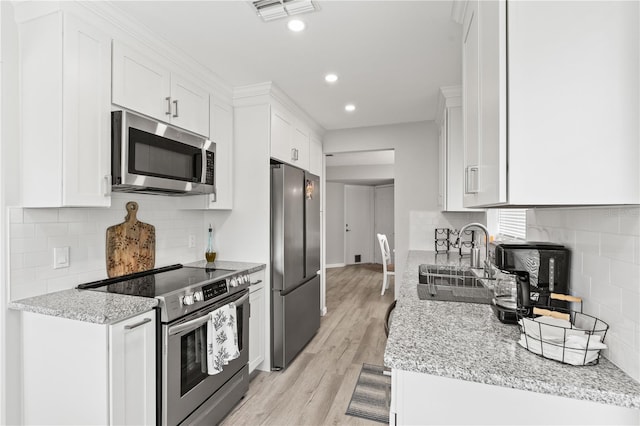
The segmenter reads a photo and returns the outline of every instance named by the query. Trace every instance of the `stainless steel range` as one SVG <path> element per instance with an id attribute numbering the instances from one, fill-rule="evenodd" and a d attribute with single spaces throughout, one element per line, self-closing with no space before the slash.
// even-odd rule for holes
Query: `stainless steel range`
<path id="1" fill-rule="evenodd" d="M 161 425 L 215 424 L 222 420 L 247 391 L 249 382 L 248 365 L 249 325 L 249 274 L 229 270 L 200 268 L 175 265 L 144 272 L 81 285 L 77 288 L 156 298 L 159 302 L 159 321 L 157 353 L 158 360 L 157 383 L 158 420 Z M 235 306 L 239 356 L 228 362 L 218 374 L 209 375 L 207 367 L 207 325 L 211 313 L 231 303 Z"/>

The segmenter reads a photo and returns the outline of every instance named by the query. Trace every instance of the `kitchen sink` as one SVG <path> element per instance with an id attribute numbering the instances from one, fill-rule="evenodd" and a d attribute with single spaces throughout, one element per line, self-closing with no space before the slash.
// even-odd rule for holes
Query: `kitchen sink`
<path id="1" fill-rule="evenodd" d="M 493 296 L 493 291 L 486 287 L 484 283 L 488 278 L 478 278 L 470 269 L 448 266 L 423 264 L 419 266 L 419 282 L 417 286 L 418 295 L 421 300 L 434 300 L 490 304 Z"/>

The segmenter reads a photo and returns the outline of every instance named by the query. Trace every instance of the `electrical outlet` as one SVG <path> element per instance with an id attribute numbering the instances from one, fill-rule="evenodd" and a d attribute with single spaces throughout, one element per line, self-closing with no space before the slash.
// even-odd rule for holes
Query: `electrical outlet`
<path id="1" fill-rule="evenodd" d="M 67 247 L 62 247 L 54 248 L 53 251 L 54 258 L 53 261 L 53 268 L 55 269 L 66 268 L 70 266 L 70 246 L 65 246 Z"/>
<path id="2" fill-rule="evenodd" d="M 189 235 L 188 240 L 188 248 L 195 248 L 196 244 L 196 240 L 195 235 Z"/>

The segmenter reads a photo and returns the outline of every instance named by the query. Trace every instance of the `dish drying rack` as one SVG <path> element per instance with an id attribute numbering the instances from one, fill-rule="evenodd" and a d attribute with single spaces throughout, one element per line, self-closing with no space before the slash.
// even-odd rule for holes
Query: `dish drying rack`
<path id="1" fill-rule="evenodd" d="M 563 294 L 551 293 L 550 299 L 579 304 L 579 311 L 549 306 L 534 307 L 532 311 L 533 315 L 538 317 L 533 318 L 528 315 L 529 310 L 519 307 L 517 311 L 518 322 L 521 332 L 519 344 L 531 352 L 541 357 L 576 366 L 595 365 L 599 363 L 600 351 L 606 348 L 604 341 L 609 325 L 605 322 L 593 316 L 583 313 L 583 305 L 582 298 Z"/>

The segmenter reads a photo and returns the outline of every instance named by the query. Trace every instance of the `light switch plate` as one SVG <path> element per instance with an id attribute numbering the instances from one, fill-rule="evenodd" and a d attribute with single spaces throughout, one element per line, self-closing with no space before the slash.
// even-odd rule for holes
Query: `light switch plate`
<path id="1" fill-rule="evenodd" d="M 70 266 L 70 246 L 64 247 L 58 247 L 53 249 L 54 258 L 53 263 L 53 268 L 55 269 L 66 268 Z"/>

